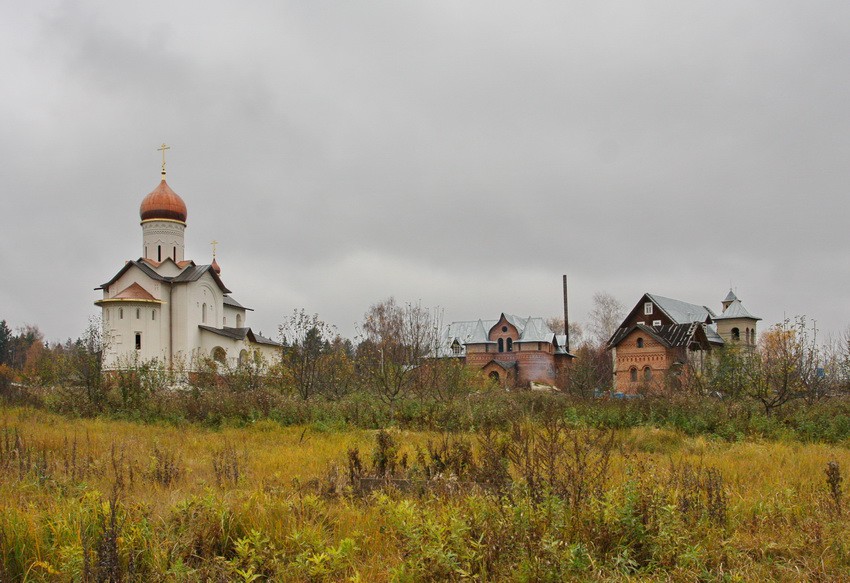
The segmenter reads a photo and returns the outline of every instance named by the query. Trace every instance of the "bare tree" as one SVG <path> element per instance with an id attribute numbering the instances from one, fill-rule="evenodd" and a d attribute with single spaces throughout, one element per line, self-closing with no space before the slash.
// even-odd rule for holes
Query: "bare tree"
<path id="1" fill-rule="evenodd" d="M 437 333 L 429 310 L 418 304 L 400 305 L 391 297 L 383 302 L 372 305 L 364 316 L 358 354 L 358 365 L 372 388 L 382 400 L 393 406 L 397 400 L 412 390 L 419 371 L 417 369 L 435 345 Z"/>
<path id="2" fill-rule="evenodd" d="M 623 319 L 625 314 L 625 307 L 615 297 L 608 293 L 602 291 L 594 293 L 593 299 L 593 307 L 589 315 L 589 331 L 597 345 L 604 346 L 612 336 L 619 326 Z"/>

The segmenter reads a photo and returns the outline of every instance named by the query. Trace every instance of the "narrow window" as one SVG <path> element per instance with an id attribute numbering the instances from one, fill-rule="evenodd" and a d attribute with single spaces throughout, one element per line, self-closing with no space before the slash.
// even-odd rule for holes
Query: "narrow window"
<path id="1" fill-rule="evenodd" d="M 173 247 L 173 259 L 176 263 L 176 247 L 177 246 Z"/>
<path id="2" fill-rule="evenodd" d="M 156 319 L 156 309 L 152 310 L 152 320 L 155 321 Z"/>
<path id="3" fill-rule="evenodd" d="M 162 261 L 162 250 L 161 245 L 158 245 L 158 254 L 157 261 L 160 262 Z"/>
<path id="4" fill-rule="evenodd" d="M 644 340 L 642 337 L 637 339 L 636 344 L 637 348 L 643 348 L 644 346 Z"/>
<path id="5" fill-rule="evenodd" d="M 137 308 L 136 311 L 136 318 L 139 319 L 140 319 L 140 312 L 141 314 L 140 308 Z"/>
<path id="6" fill-rule="evenodd" d="M 123 319 L 123 308 L 119 308 L 119 319 Z"/>
<path id="7" fill-rule="evenodd" d="M 652 315 L 653 313 L 653 306 L 652 302 L 646 302 L 644 305 L 644 314 L 647 315 Z"/>
<path id="8" fill-rule="evenodd" d="M 499 338 L 498 341 L 498 352 L 504 352 L 504 340 L 503 338 Z"/>
<path id="9" fill-rule="evenodd" d="M 148 249 L 146 245 L 144 248 L 144 255 L 146 259 L 148 256 Z"/>
<path id="10" fill-rule="evenodd" d="M 104 319 L 105 321 L 109 321 L 109 309 L 105 309 L 104 312 Z"/>
<path id="11" fill-rule="evenodd" d="M 241 314 L 237 314 L 236 319 L 236 326 L 237 328 L 241 328 L 242 326 L 242 318 Z"/>
<path id="12" fill-rule="evenodd" d="M 223 316 L 223 326 L 226 327 L 227 325 L 227 321 L 226 316 Z"/>
<path id="13" fill-rule="evenodd" d="M 206 323 L 207 315 L 207 306 L 205 302 L 202 306 L 202 323 Z"/>
<path id="14" fill-rule="evenodd" d="M 637 382 L 637 378 L 638 374 L 637 373 L 637 369 L 633 367 L 633 368 L 630 369 L 630 381 L 633 382 Z"/>
<path id="15" fill-rule="evenodd" d="M 644 380 L 647 381 L 651 380 L 652 376 L 652 372 L 650 367 L 646 366 L 643 371 L 644 375 Z"/>
<path id="16" fill-rule="evenodd" d="M 141 350 L 141 333 L 136 331 L 135 336 L 135 349 L 137 350 Z"/>
<path id="17" fill-rule="evenodd" d="M 507 341 L 507 350 L 508 352 L 512 352 L 513 346 L 513 342 L 511 338 L 508 338 Z"/>

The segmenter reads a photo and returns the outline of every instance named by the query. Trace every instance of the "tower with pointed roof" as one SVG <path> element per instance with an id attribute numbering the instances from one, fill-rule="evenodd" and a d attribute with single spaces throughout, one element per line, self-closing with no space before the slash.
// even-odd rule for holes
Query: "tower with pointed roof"
<path id="1" fill-rule="evenodd" d="M 755 347 L 757 338 L 757 322 L 762 319 L 751 314 L 743 305 L 731 288 L 722 303 L 723 309 L 722 313 L 714 318 L 716 324 L 717 332 L 726 343 L 734 343 L 751 349 Z"/>
<path id="2" fill-rule="evenodd" d="M 199 359 L 208 357 L 234 365 L 245 359 L 251 351 L 261 351 L 270 361 L 276 357 L 279 344 L 254 332 L 246 323 L 248 309 L 232 298 L 220 276 L 221 270 L 215 257 L 210 264 L 200 265 L 185 258 L 185 233 L 188 214 L 185 202 L 166 182 L 164 152 L 169 147 L 162 145 L 163 164 L 160 184 L 143 199 L 140 208 L 142 235 L 142 258 L 129 261 L 108 281 L 95 289 L 103 291 L 103 297 L 95 303 L 102 311 L 104 346 L 104 370 L 113 370 L 155 360 L 169 366 L 192 370 Z"/>

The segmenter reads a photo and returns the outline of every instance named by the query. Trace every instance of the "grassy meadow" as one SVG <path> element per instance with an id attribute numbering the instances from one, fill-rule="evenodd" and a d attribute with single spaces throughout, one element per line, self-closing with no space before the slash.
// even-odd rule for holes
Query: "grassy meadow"
<path id="1" fill-rule="evenodd" d="M 239 427 L 208 428 L 194 424 L 145 424 L 101 418 L 73 419 L 35 409 L 0 407 L 0 581 L 280 581 L 605 580 L 664 581 L 847 580 L 850 576 L 850 530 L 842 497 L 843 471 L 850 466 L 850 453 L 843 444 L 747 440 L 732 442 L 647 426 L 605 432 L 542 422 L 517 422 L 512 430 L 452 434 L 407 430 L 328 429 L 320 424 L 285 427 L 269 419 Z"/>

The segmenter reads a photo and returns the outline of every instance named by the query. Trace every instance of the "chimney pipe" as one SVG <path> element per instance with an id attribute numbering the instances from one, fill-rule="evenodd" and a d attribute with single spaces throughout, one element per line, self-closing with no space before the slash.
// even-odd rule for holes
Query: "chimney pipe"
<path id="1" fill-rule="evenodd" d="M 570 350 L 569 324 L 568 307 L 568 293 L 567 276 L 565 273 L 563 276 L 563 291 L 564 313 L 564 322 L 565 344 L 565 349 L 568 353 Z"/>

